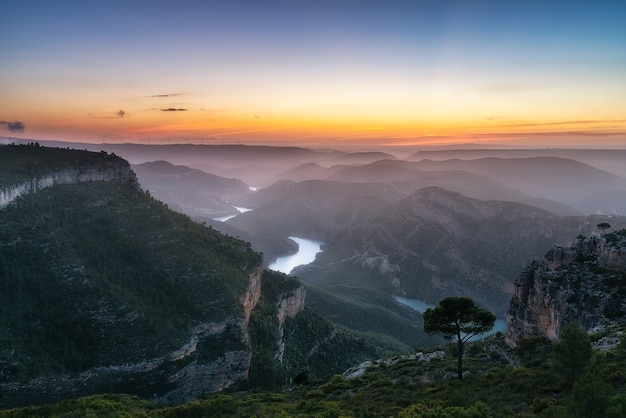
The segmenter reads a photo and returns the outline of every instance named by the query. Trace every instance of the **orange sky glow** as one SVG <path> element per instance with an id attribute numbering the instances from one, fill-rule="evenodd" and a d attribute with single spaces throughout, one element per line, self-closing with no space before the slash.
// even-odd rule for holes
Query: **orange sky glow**
<path id="1" fill-rule="evenodd" d="M 592 147 L 626 147 L 626 30 L 619 17 L 626 8 L 610 9 L 599 4 L 567 7 L 537 2 L 506 6 L 492 0 L 468 8 L 456 2 L 347 2 L 309 5 L 270 1 L 264 10 L 255 9 L 254 2 L 236 1 L 232 5 L 206 6 L 189 1 L 175 7 L 164 2 L 132 2 L 119 14 L 114 1 L 95 5 L 67 0 L 65 9 L 44 2 L 7 0 L 0 15 L 0 38 L 13 40 L 5 44 L 0 69 L 0 121 L 5 128 L 0 136 L 89 142 L 196 143 L 259 143 L 275 145 L 440 145 L 470 142 L 487 145 Z"/>

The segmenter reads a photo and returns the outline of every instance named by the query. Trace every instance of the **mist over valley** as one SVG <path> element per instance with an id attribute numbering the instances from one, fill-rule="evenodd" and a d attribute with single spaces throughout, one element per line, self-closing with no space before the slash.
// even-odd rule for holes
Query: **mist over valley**
<path id="1" fill-rule="evenodd" d="M 328 292 L 343 292 L 355 286 L 375 289 L 388 295 L 415 298 L 433 304 L 447 295 L 468 295 L 503 318 L 517 273 L 529 261 L 539 258 L 554 245 L 566 245 L 578 235 L 598 234 L 597 223 L 607 220 L 615 230 L 624 225 L 626 183 L 620 161 L 626 163 L 626 153 L 620 151 L 555 149 L 449 149 L 394 153 L 393 149 L 378 151 L 321 150 L 293 147 L 194 145 L 165 146 L 105 145 L 99 146 L 120 154 L 132 162 L 141 185 L 169 205 L 218 230 L 251 242 L 253 247 L 263 253 L 266 266 L 285 256 L 296 253 L 298 246 L 288 237 L 296 237 L 322 242 L 321 251 L 312 262 L 294 269 L 293 274 L 309 286 L 315 286 Z"/>

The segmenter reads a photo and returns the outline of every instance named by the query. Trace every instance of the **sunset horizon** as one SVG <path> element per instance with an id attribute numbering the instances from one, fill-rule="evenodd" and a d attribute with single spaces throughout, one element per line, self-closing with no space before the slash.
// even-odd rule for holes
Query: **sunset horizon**
<path id="1" fill-rule="evenodd" d="M 2 4 L 2 38 L 11 40 L 3 49 L 0 107 L 0 136 L 91 143 L 228 143 L 328 147 L 444 146 L 473 143 L 484 146 L 621 148 L 626 145 L 626 30 L 620 25 L 626 6 L 531 2 L 520 5 L 487 1 L 471 6 L 455 2 L 352 2 L 293 3 L 276 1 L 261 5 L 246 1 L 218 4 L 189 1 L 174 5 L 163 2 L 106 3 L 90 5 L 68 0 L 54 5 L 37 1 L 9 1 Z"/>

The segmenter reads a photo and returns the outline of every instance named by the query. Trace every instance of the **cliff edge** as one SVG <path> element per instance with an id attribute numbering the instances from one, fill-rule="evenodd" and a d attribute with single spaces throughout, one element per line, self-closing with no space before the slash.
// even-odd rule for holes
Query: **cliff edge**
<path id="1" fill-rule="evenodd" d="M 558 340 L 563 327 L 573 323 L 580 323 L 587 331 L 596 327 L 626 322 L 626 229 L 617 232 L 587 237 L 581 236 L 568 247 L 554 247 L 547 252 L 543 260 L 531 262 L 519 275 L 515 281 L 515 289 L 507 313 L 507 327 L 506 340 L 509 345 L 515 346 L 526 337 L 541 336 L 553 340 Z"/>

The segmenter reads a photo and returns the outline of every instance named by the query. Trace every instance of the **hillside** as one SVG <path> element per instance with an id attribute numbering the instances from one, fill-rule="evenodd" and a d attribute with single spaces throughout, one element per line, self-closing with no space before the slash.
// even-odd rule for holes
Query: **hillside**
<path id="1" fill-rule="evenodd" d="M 398 355 L 355 364 L 341 374 L 318 378 L 306 372 L 298 374 L 289 385 L 278 391 L 230 391 L 211 395 L 176 406 L 163 406 L 152 400 L 144 400 L 124 395 L 104 395 L 81 398 L 44 406 L 0 411 L 0 416 L 14 417 L 119 416 L 171 417 L 208 416 L 237 417 L 395 417 L 402 418 L 435 417 L 487 418 L 496 417 L 553 417 L 557 418 L 584 417 L 622 418 L 626 413 L 626 337 L 626 313 L 622 307 L 607 314 L 606 301 L 598 300 L 604 307 L 591 303 L 578 303 L 576 310 L 561 310 L 562 304 L 548 304 L 570 324 L 553 335 L 527 334 L 511 347 L 510 334 L 498 333 L 483 340 L 468 343 L 464 355 L 464 381 L 456 378 L 456 343 L 429 348 L 418 348 L 411 355 Z M 532 264 L 520 276 L 527 277 L 531 267 L 540 272 L 541 277 L 551 277 L 536 300 L 554 300 L 574 287 L 580 290 L 574 294 L 582 298 L 600 291 L 610 294 L 623 294 L 624 253 L 626 229 L 604 236 L 580 237 L 574 247 L 550 249 L 545 260 L 545 271 Z M 274 278 L 270 300 L 281 294 L 298 294 L 297 281 L 280 274 Z M 532 319 L 520 311 L 516 295 L 511 302 L 510 315 L 520 321 Z M 598 312 L 599 307 L 604 317 L 595 322 L 589 322 Z M 523 280 L 518 280 L 518 288 L 525 289 Z M 298 310 L 298 303 L 284 302 Z M 297 326 L 283 335 L 297 333 Z M 577 286 L 583 277 L 586 284 Z"/>
<path id="2" fill-rule="evenodd" d="M 280 385 L 303 370 L 316 376 L 337 372 L 354 363 L 389 351 L 334 326 L 305 308 L 301 283 L 262 269 L 262 256 L 247 243 L 207 228 L 170 209 L 139 188 L 126 160 L 104 153 L 51 149 L 34 145 L 10 146 L 0 146 L 0 163 L 3 173 L 0 189 L 6 199 L 0 215 L 0 407 L 34 404 L 95 393 L 124 392 L 173 404 L 235 385 Z"/>
<path id="3" fill-rule="evenodd" d="M 324 242 L 323 250 L 313 263 L 297 270 L 297 274 L 307 284 L 321 287 L 333 293 L 357 287 L 382 289 L 389 295 L 401 295 L 433 304 L 446 295 L 461 294 L 471 296 L 503 318 L 518 270 L 526 263 L 542 255 L 542 248 L 565 242 L 578 234 L 592 232 L 599 220 L 594 217 L 561 217 L 535 207 L 513 202 L 476 200 L 444 189 L 433 187 L 420 189 L 402 199 L 393 187 L 383 184 L 308 181 L 299 183 L 287 182 L 278 183 L 251 196 L 259 206 L 229 221 L 229 225 L 261 235 L 279 232 L 285 236 L 311 237 Z M 617 217 L 610 220 L 617 225 L 625 221 Z"/>
<path id="4" fill-rule="evenodd" d="M 239 213 L 232 205 L 228 203 L 231 199 L 251 193 L 247 185 L 238 179 L 228 179 L 184 166 L 174 165 L 164 161 L 156 161 L 131 166 L 136 175 L 142 188 L 149 191 L 153 196 L 179 211 L 193 217 L 205 217 L 212 218 L 230 215 Z"/>

